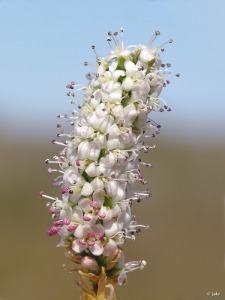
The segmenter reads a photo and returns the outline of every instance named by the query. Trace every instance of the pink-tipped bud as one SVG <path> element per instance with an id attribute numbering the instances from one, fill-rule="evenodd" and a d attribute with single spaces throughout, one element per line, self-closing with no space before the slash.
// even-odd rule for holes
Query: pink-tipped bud
<path id="1" fill-rule="evenodd" d="M 44 191 L 40 191 L 39 193 L 39 197 L 40 195 L 41 197 L 44 195 Z"/>
<path id="2" fill-rule="evenodd" d="M 52 168 L 48 168 L 48 173 L 51 174 L 52 174 Z"/>
<path id="3" fill-rule="evenodd" d="M 100 268 L 95 259 L 91 257 L 87 256 L 86 256 L 81 259 L 81 267 L 83 272 L 88 273 L 93 273 L 98 274 L 100 272 Z"/>

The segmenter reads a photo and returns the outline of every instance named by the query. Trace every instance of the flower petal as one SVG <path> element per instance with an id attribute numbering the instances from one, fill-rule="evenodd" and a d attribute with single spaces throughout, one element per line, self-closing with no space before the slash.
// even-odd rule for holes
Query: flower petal
<path id="1" fill-rule="evenodd" d="M 105 234 L 107 237 L 111 237 L 116 234 L 119 230 L 117 223 L 115 220 L 111 220 L 107 222 L 104 222 Z"/>
<path id="2" fill-rule="evenodd" d="M 117 244 L 113 239 L 109 239 L 108 243 L 105 245 L 103 253 L 104 256 L 108 256 L 113 253 L 114 250 L 118 248 Z"/>
<path id="3" fill-rule="evenodd" d="M 75 240 L 72 245 L 73 252 L 74 250 L 76 253 L 80 253 L 86 249 L 87 248 L 87 244 L 84 245 L 79 242 L 79 240 Z"/>
<path id="4" fill-rule="evenodd" d="M 150 49 L 146 48 L 145 48 L 141 51 L 140 55 L 140 59 L 144 62 L 146 63 L 151 61 L 155 60 L 155 56 L 151 53 Z"/>
<path id="5" fill-rule="evenodd" d="M 126 62 L 125 60 L 124 66 L 126 70 L 126 74 L 129 76 L 130 75 L 132 76 L 134 72 L 137 72 L 138 70 L 135 64 L 131 61 L 127 60 Z"/>
<path id="6" fill-rule="evenodd" d="M 83 198 L 79 200 L 78 205 L 82 210 L 83 212 L 88 213 L 91 209 L 91 205 L 90 207 L 91 200 L 88 198 Z"/>
<path id="7" fill-rule="evenodd" d="M 94 245 L 93 246 L 89 246 L 89 248 L 92 254 L 96 256 L 100 256 L 103 252 L 104 248 L 101 241 L 96 241 Z"/>
<path id="8" fill-rule="evenodd" d="M 88 182 L 86 182 L 83 187 L 81 191 L 81 195 L 86 196 L 88 196 L 92 194 L 93 193 L 93 189 L 92 185 Z"/>
<path id="9" fill-rule="evenodd" d="M 123 269 L 120 273 L 120 274 L 118 278 L 118 284 L 121 285 L 125 285 L 127 282 L 127 276 L 124 270 Z"/>
<path id="10" fill-rule="evenodd" d="M 126 91 L 131 91 L 134 86 L 134 82 L 133 81 L 130 77 L 126 77 L 123 81 L 122 84 L 122 88 Z"/>
<path id="11" fill-rule="evenodd" d="M 80 224 L 84 223 L 83 222 L 83 213 L 81 208 L 77 206 L 76 205 L 74 209 L 73 207 L 72 216 L 72 220 Z"/>

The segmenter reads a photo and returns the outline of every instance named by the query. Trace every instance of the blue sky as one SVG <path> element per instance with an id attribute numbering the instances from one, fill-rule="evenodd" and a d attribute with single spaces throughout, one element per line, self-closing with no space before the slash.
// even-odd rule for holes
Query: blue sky
<path id="1" fill-rule="evenodd" d="M 84 61 L 94 62 L 94 56 L 90 46 L 95 44 L 100 55 L 105 56 L 109 51 L 106 39 L 108 30 L 117 31 L 122 26 L 125 30 L 125 44 L 146 44 L 156 29 L 162 32 L 155 44 L 160 44 L 172 37 L 175 42 L 168 46 L 163 55 L 164 60 L 171 63 L 173 71 L 182 73 L 180 78 L 170 77 L 171 85 L 164 90 L 163 97 L 172 109 L 172 113 L 156 114 L 151 118 L 161 122 L 164 127 L 163 132 L 167 135 L 198 139 L 218 137 L 221 141 L 225 141 L 225 78 L 224 74 L 225 66 L 225 0 L 143 0 L 115 1 L 35 0 L 0 0 L 0 107 L 1 115 L 0 122 L 1 128 L 11 136 L 15 134 L 38 137 L 42 134 L 48 136 L 55 131 L 56 115 L 70 111 L 69 99 L 65 96 L 66 92 L 65 85 L 72 80 L 86 84 L 85 74 L 90 70 L 82 65 Z"/>

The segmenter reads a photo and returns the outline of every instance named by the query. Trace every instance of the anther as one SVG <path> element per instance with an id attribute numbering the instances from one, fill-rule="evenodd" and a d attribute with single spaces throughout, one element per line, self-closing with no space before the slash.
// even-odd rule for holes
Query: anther
<path id="1" fill-rule="evenodd" d="M 64 186 L 63 188 L 62 186 L 61 193 L 63 194 L 67 193 L 68 189 L 68 188 Z"/>
<path id="2" fill-rule="evenodd" d="M 72 84 L 68 84 L 67 83 L 66 88 L 73 89 L 74 89 L 74 86 Z"/>

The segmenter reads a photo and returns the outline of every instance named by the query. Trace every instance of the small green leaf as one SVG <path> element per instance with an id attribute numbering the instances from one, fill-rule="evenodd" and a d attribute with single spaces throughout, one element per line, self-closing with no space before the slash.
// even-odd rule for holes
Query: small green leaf
<path id="1" fill-rule="evenodd" d="M 130 98 L 126 98 L 122 99 L 121 103 L 123 107 L 127 106 L 129 104 L 130 100 Z"/>
<path id="2" fill-rule="evenodd" d="M 89 176 L 84 170 L 82 174 L 82 175 L 87 182 L 91 182 L 92 181 L 94 177 Z"/>
<path id="3" fill-rule="evenodd" d="M 101 149 L 99 157 L 99 161 L 101 158 L 106 156 L 106 149 L 104 148 L 105 149 Z"/>
<path id="4" fill-rule="evenodd" d="M 116 70 L 125 70 L 124 64 L 125 60 L 123 57 L 118 57 L 118 64 Z"/>
<path id="5" fill-rule="evenodd" d="M 104 206 L 108 207 L 112 209 L 113 207 L 112 198 L 110 197 L 105 197 Z"/>

